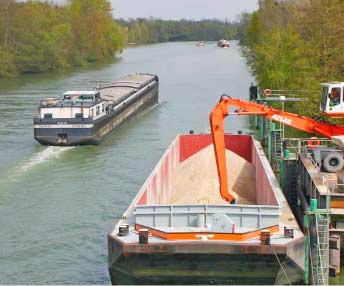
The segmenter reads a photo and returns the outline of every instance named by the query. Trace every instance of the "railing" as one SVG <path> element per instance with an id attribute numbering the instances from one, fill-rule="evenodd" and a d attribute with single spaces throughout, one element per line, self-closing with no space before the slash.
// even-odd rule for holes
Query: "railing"
<path id="1" fill-rule="evenodd" d="M 298 154 L 300 153 L 305 155 L 307 159 L 309 159 L 318 171 L 321 171 L 321 157 L 320 152 L 316 160 L 316 152 L 312 151 L 317 151 L 315 147 L 322 147 L 321 152 L 338 152 L 343 153 L 342 149 L 334 149 L 337 145 L 333 143 L 330 139 L 318 138 L 314 139 L 310 138 L 307 139 L 303 138 L 302 139 L 298 138 L 288 138 L 283 142 L 284 150 L 287 149 L 289 150 L 291 154 Z M 329 147 L 331 149 L 325 149 Z"/>
<path id="2" fill-rule="evenodd" d="M 308 149 L 307 147 L 309 144 L 309 140 L 313 140 L 309 138 L 286 138 L 285 141 L 287 145 L 284 146 L 291 150 L 295 153 L 306 153 L 304 152 Z M 332 146 L 336 146 L 330 139 L 320 138 L 316 138 L 318 139 L 314 139 L 314 141 L 317 140 L 320 144 L 320 146 L 324 146 L 328 147 Z"/>
<path id="3" fill-rule="evenodd" d="M 326 208 L 321 209 L 317 208 L 317 199 L 311 199 L 310 208 L 306 211 L 304 220 L 305 224 L 306 237 L 306 249 L 305 272 L 305 284 L 318 285 L 328 285 L 329 269 L 329 226 L 330 216 L 329 201 L 330 197 L 328 192 L 326 198 Z M 311 277 L 308 275 L 311 274 Z"/>
<path id="4" fill-rule="evenodd" d="M 221 206 L 217 205 L 148 205 L 137 205 L 135 208 L 135 223 L 149 227 L 205 227 L 208 225 L 213 228 L 215 223 L 214 219 L 221 224 L 226 224 L 229 222 L 230 226 L 243 227 L 251 229 L 259 229 L 279 224 L 279 206 L 270 206 L 256 205 L 252 206 L 248 205 L 225 205 Z"/>
<path id="5" fill-rule="evenodd" d="M 340 183 L 331 183 L 331 184 L 327 181 L 329 180 L 324 179 L 324 184 L 326 184 L 328 188 L 331 195 L 333 194 L 342 195 L 344 196 L 344 184 Z"/>

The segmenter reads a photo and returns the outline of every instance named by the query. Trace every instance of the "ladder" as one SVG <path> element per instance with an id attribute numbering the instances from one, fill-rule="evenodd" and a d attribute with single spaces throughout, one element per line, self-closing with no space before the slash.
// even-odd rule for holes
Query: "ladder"
<path id="1" fill-rule="evenodd" d="M 263 135 L 263 139 L 267 140 L 267 139 L 269 132 L 270 128 L 271 130 L 271 125 L 272 121 L 269 119 L 261 117 L 263 118 L 263 125 L 264 123 L 263 132 L 264 132 Z"/>
<path id="2" fill-rule="evenodd" d="M 287 198 L 289 203 L 293 210 L 298 204 L 298 197 L 297 193 L 298 183 L 298 167 L 294 160 L 288 162 L 287 172 L 288 172 L 287 176 L 286 185 L 286 190 Z"/>
<path id="3" fill-rule="evenodd" d="M 261 116 L 260 115 L 258 119 L 259 121 L 259 138 L 258 138 L 260 142 L 261 142 L 263 147 L 266 147 L 267 145 L 268 136 L 271 125 L 271 120 L 263 117 Z"/>
<path id="4" fill-rule="evenodd" d="M 314 253 L 315 255 L 312 260 L 314 261 L 313 266 L 313 280 L 315 285 L 328 285 L 329 267 L 329 214 L 315 214 L 316 240 L 316 244 Z"/>
<path id="5" fill-rule="evenodd" d="M 279 171 L 279 167 L 280 165 L 279 163 L 282 158 L 282 135 L 281 130 L 276 130 L 274 133 L 275 140 L 274 141 L 275 144 L 274 149 L 274 160 L 275 170 L 278 171 Z"/>
<path id="6" fill-rule="evenodd" d="M 326 199 L 326 208 L 320 209 L 317 208 L 317 199 L 310 199 L 310 208 L 306 211 L 304 219 L 304 225 L 306 237 L 305 270 L 304 276 L 305 284 L 318 285 L 328 285 L 329 273 L 329 232 L 330 210 L 329 206 L 330 198 L 328 193 Z"/>
<path id="7" fill-rule="evenodd" d="M 275 129 L 275 124 L 271 124 L 270 130 L 268 132 L 268 154 L 269 160 L 273 170 L 279 172 L 280 170 L 280 161 L 282 158 L 283 149 L 282 146 L 282 130 L 280 129 Z"/>

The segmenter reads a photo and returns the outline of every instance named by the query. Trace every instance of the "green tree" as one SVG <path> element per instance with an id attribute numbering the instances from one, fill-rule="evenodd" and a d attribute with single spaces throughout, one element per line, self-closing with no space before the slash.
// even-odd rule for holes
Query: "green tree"
<path id="1" fill-rule="evenodd" d="M 319 94 L 319 82 L 341 80 L 344 73 L 344 47 L 343 42 L 344 38 L 343 27 L 341 18 L 344 13 L 344 2 L 337 0 L 291 1 L 278 2 L 267 0 L 265 8 L 258 11 L 249 16 L 244 17 L 239 29 L 244 31 L 244 41 L 248 46 L 247 58 L 260 86 L 265 88 L 299 90 L 299 95 L 308 101 L 292 106 L 292 109 L 298 108 L 298 112 L 310 116 L 318 116 Z"/>
<path id="2" fill-rule="evenodd" d="M 71 66 L 79 65 L 112 57 L 117 52 L 122 50 L 127 31 L 116 23 L 112 17 L 110 3 L 106 0 L 69 0 L 68 5 L 58 6 L 45 2 L 31 0 L 19 2 L 12 0 L 0 0 L 0 77 L 8 77 L 23 73 L 42 72 L 50 70 L 67 68 Z"/>
<path id="3" fill-rule="evenodd" d="M 195 41 L 199 40 L 212 41 L 216 41 L 223 38 L 232 39 L 237 39 L 237 35 L 238 23 L 229 23 L 220 21 L 215 19 L 211 20 L 194 21 L 183 19 L 178 21 L 153 19 L 136 19 L 128 21 L 121 20 L 119 21 L 120 25 L 128 29 L 128 42 L 141 44 L 150 43 L 172 41 Z"/>
<path id="4" fill-rule="evenodd" d="M 0 40 L 1 38 L 0 47 L 0 77 L 11 77 L 17 75 L 17 69 L 15 65 L 14 60 L 13 52 L 11 48 L 12 32 L 11 26 L 14 14 L 15 14 L 15 0 L 1 0 L 0 3 Z"/>

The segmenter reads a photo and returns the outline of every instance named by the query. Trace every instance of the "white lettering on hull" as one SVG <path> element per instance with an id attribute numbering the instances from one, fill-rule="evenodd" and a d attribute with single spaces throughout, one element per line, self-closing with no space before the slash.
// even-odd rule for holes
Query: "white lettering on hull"
<path id="1" fill-rule="evenodd" d="M 34 125 L 34 128 L 48 128 L 52 129 L 57 128 L 93 128 L 93 124 L 62 124 L 64 125 L 58 124 L 44 124 L 42 125 Z"/>

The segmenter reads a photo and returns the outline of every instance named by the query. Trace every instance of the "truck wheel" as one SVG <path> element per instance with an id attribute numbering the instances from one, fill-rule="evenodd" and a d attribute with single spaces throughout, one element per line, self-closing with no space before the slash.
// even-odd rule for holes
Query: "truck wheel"
<path id="1" fill-rule="evenodd" d="M 326 155 L 323 160 L 323 167 L 327 172 L 334 173 L 340 171 L 344 166 L 344 162 L 343 155 L 340 153 L 331 152 Z"/>

